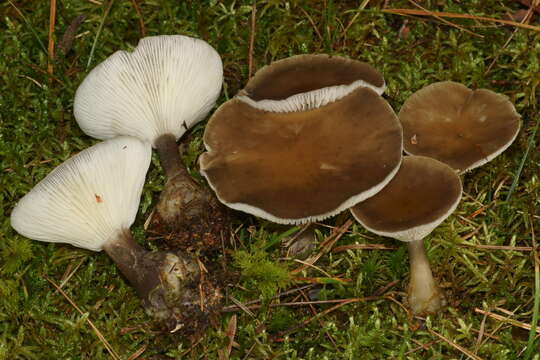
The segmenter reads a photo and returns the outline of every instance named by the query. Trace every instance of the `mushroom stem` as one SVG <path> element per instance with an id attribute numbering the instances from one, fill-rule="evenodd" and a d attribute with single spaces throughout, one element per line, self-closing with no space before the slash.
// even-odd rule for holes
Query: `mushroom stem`
<path id="1" fill-rule="evenodd" d="M 222 244 L 222 236 L 228 232 L 228 218 L 226 210 L 219 202 L 213 193 L 206 187 L 195 182 L 181 162 L 175 138 L 172 134 L 163 134 L 156 140 L 155 145 L 166 173 L 167 179 L 156 208 L 156 213 L 151 222 L 150 231 L 164 236 L 169 249 L 181 249 L 208 250 L 220 248 Z"/>
<path id="2" fill-rule="evenodd" d="M 143 273 L 143 277 L 139 277 L 139 273 L 138 265 L 144 262 L 145 256 L 148 252 L 134 240 L 129 230 L 124 229 L 113 241 L 107 242 L 104 246 L 105 251 L 114 261 L 122 273 L 134 287 L 141 298 L 146 298 L 151 289 L 158 285 L 160 280 L 154 277 L 151 272 Z"/>
<path id="3" fill-rule="evenodd" d="M 181 163 L 175 136 L 172 134 L 168 133 L 160 136 L 155 140 L 155 145 L 159 154 L 162 165 L 166 173 L 168 180 L 180 175 L 188 176 L 187 170 L 183 167 Z"/>
<path id="4" fill-rule="evenodd" d="M 435 282 L 426 253 L 423 239 L 408 242 L 408 246 L 410 266 L 410 280 L 408 292 L 408 300 L 413 314 L 418 315 L 423 314 L 434 313 L 447 304 L 442 292 Z"/>
<path id="5" fill-rule="evenodd" d="M 194 329 L 188 330 L 199 330 L 207 325 L 209 316 L 213 316 L 220 304 L 221 294 L 218 288 L 211 282 L 206 280 L 201 274 L 200 265 L 194 258 L 183 252 L 172 253 L 168 252 L 150 252 L 135 242 L 129 230 L 125 229 L 119 233 L 117 237 L 107 242 L 102 249 L 112 258 L 123 274 L 135 289 L 143 301 L 146 312 L 157 320 L 162 321 L 169 330 L 178 329 L 187 321 L 193 322 Z"/>

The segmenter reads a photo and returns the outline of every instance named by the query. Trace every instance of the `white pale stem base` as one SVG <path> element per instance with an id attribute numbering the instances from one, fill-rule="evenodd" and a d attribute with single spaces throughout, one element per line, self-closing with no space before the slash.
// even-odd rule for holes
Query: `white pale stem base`
<path id="1" fill-rule="evenodd" d="M 417 240 L 408 242 L 410 269 L 410 280 L 408 292 L 408 301 L 413 314 L 417 315 L 434 313 L 447 304 L 442 292 L 435 282 L 426 253 L 423 240 Z"/>

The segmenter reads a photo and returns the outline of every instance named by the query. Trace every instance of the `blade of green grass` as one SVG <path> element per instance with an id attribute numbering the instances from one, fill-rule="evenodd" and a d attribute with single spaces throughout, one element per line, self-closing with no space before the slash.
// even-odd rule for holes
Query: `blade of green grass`
<path id="1" fill-rule="evenodd" d="M 10 4 L 21 17 L 30 30 L 42 49 L 45 53 L 48 53 L 47 49 L 39 37 L 36 31 L 33 27 L 29 21 L 24 15 L 20 9 L 18 9 L 16 5 L 10 0 L 7 0 Z"/>
<path id="2" fill-rule="evenodd" d="M 521 160 L 520 164 L 516 173 L 513 180 L 506 198 L 506 201 L 508 201 L 512 195 L 518 185 L 520 176 L 523 169 L 529 153 L 535 143 L 535 139 L 540 123 L 540 119 L 537 119 L 536 124 L 529 138 L 527 147 L 525 152 Z"/>
<path id="3" fill-rule="evenodd" d="M 114 0 L 110 0 L 109 3 L 106 8 L 95 36 L 89 56 L 86 68 L 87 71 L 89 69 L 94 55 L 95 49 L 104 25 L 106 19 L 109 13 L 114 2 Z"/>
<path id="4" fill-rule="evenodd" d="M 532 251 L 534 266 L 535 283 L 534 296 L 533 313 L 532 317 L 531 328 L 528 339 L 527 348 L 525 355 L 525 360 L 530 360 L 535 353 L 535 344 L 536 330 L 539 316 L 540 300 L 540 277 L 539 260 L 537 251 L 537 247 L 532 219 L 530 219 L 531 229 L 531 235 L 533 243 L 533 253 Z M 538 129 L 538 121 L 536 127 Z"/>

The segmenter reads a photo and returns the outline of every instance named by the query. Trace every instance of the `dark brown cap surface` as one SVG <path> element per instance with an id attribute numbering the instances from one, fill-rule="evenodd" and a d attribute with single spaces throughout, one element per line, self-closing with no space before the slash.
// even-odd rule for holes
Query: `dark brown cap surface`
<path id="1" fill-rule="evenodd" d="M 485 89 L 481 89 L 473 91 L 458 83 L 447 81 L 432 84 L 418 91 L 407 100 L 401 109 L 399 116 L 404 132 L 404 147 L 406 152 L 413 155 L 429 156 L 444 162 L 461 172 L 477 167 L 489 161 L 506 149 L 516 137 L 520 127 L 520 116 L 516 112 L 511 102 L 504 96 Z"/>
<path id="2" fill-rule="evenodd" d="M 310 111 L 287 113 L 271 113 L 256 109 L 236 99 L 223 104 L 211 118 L 205 130 L 204 139 L 207 150 L 200 158 L 201 169 L 220 200 L 232 208 L 254 214 L 276 222 L 296 223 L 328 217 L 351 206 L 376 192 L 390 180 L 400 163 L 402 147 L 402 131 L 396 116 L 387 102 L 369 88 L 359 88 L 343 99 Z"/>
<path id="3" fill-rule="evenodd" d="M 455 209 L 461 197 L 462 188 L 460 179 L 453 169 L 447 165 L 431 158 L 420 156 L 405 156 L 398 172 L 388 185 L 375 195 L 353 207 L 351 211 L 355 218 L 367 229 L 378 234 L 396 238 L 403 241 L 419 240 L 427 235 Z"/>
<path id="4" fill-rule="evenodd" d="M 384 88 L 385 84 L 383 76 L 373 67 L 366 63 L 337 56 L 331 56 L 323 54 L 316 55 L 299 55 L 276 61 L 260 69 L 250 80 L 244 89 L 248 96 L 255 101 L 267 99 L 272 100 L 282 100 L 296 94 L 303 93 L 327 87 L 339 85 L 348 85 L 358 80 L 362 80 L 377 88 Z"/>

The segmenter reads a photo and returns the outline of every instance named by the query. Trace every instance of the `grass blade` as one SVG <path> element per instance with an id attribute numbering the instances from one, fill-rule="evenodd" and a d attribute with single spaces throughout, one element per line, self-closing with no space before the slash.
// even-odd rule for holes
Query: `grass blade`
<path id="1" fill-rule="evenodd" d="M 521 173 L 529 153 L 535 143 L 535 139 L 540 123 L 540 119 L 537 119 L 536 124 L 532 133 L 529 138 L 527 147 L 525 152 L 522 158 L 519 166 L 515 176 L 508 192 L 507 196 L 505 200 L 508 201 L 517 187 Z"/>
<path id="2" fill-rule="evenodd" d="M 529 332 L 529 336 L 527 345 L 527 349 L 525 355 L 525 360 L 531 359 L 534 354 L 536 332 L 535 330 L 537 326 L 539 316 L 540 300 L 540 261 L 538 257 L 537 246 L 533 224 L 532 218 L 530 220 L 531 230 L 531 234 L 533 245 L 533 254 L 534 270 L 535 280 L 534 297 L 533 312 L 531 324 L 531 329 Z M 536 127 L 538 129 L 538 121 Z"/>
<path id="3" fill-rule="evenodd" d="M 44 44 L 39 37 L 37 33 L 29 21 L 24 15 L 11 0 L 7 0 L 10 4 L 21 17 L 32 33 L 42 49 L 45 53 L 48 53 L 47 49 L 44 45 Z"/>
<path id="4" fill-rule="evenodd" d="M 106 19 L 114 2 L 114 0 L 110 0 L 108 5 L 104 13 L 94 39 L 88 60 L 86 68 L 86 70 L 88 70 L 91 64 L 94 55 L 95 49 L 104 25 Z"/>

